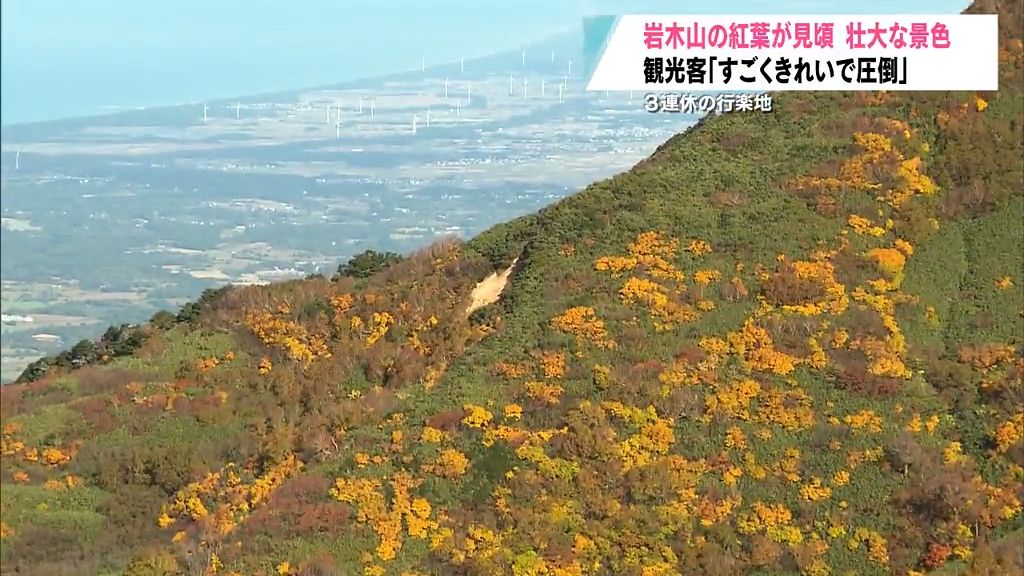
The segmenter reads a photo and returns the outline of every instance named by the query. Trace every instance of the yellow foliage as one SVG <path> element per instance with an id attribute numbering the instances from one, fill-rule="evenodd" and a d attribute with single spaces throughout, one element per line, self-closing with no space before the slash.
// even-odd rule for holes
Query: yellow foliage
<path id="1" fill-rule="evenodd" d="M 937 189 L 933 181 L 921 171 L 921 161 L 919 157 L 906 158 L 888 135 L 874 132 L 859 132 L 852 135 L 859 152 L 846 159 L 835 177 L 802 176 L 792 180 L 792 186 L 797 190 L 817 190 L 829 197 L 842 190 L 849 189 L 860 191 L 876 191 L 879 199 L 897 208 L 914 194 L 932 194 Z M 880 119 L 885 132 L 902 136 L 901 144 L 909 153 L 913 135 L 904 122 L 890 119 Z M 871 224 L 859 216 L 848 221 L 857 233 L 882 236 L 886 229 Z M 949 121 L 949 115 L 940 112 L 938 120 L 940 125 Z M 892 188 L 883 190 L 882 181 L 892 180 L 896 182 Z M 920 146 L 921 151 L 926 151 L 926 143 Z"/>
<path id="2" fill-rule="evenodd" d="M 712 251 L 710 244 L 703 240 L 692 240 L 688 246 L 686 250 L 697 256 L 709 253 Z"/>
<path id="3" fill-rule="evenodd" d="M 1019 412 L 1013 417 L 997 426 L 993 434 L 993 438 L 997 452 L 1004 453 L 1008 451 L 1010 447 L 1024 439 L 1024 412 Z"/>
<path id="4" fill-rule="evenodd" d="M 743 469 L 736 466 L 734 466 L 727 469 L 723 472 L 723 483 L 727 486 L 734 486 L 739 478 L 743 475 Z"/>
<path id="5" fill-rule="evenodd" d="M 908 431 L 912 433 L 919 433 L 922 429 L 922 422 L 920 414 L 915 413 L 911 419 L 908 423 L 905 428 Z"/>
<path id="6" fill-rule="evenodd" d="M 997 289 L 1001 290 L 1005 290 L 1011 288 L 1014 284 L 1010 276 L 1005 276 L 995 281 L 995 285 Z"/>
<path id="7" fill-rule="evenodd" d="M 697 309 L 704 312 L 708 312 L 713 310 L 716 308 L 716 304 L 711 300 L 704 299 L 698 301 L 696 305 Z"/>
<path id="8" fill-rule="evenodd" d="M 592 369 L 592 376 L 595 386 L 599 389 L 605 389 L 611 383 L 611 367 L 604 365 L 595 365 Z"/>
<path id="9" fill-rule="evenodd" d="M 714 337 L 702 337 L 699 344 L 700 348 L 707 354 L 713 356 L 724 356 L 729 353 L 730 350 L 729 343 L 720 338 Z"/>
<path id="10" fill-rule="evenodd" d="M 978 370 L 984 373 L 996 367 L 1013 359 L 1016 352 L 1016 346 L 993 343 L 987 343 L 975 346 L 964 346 L 959 350 L 958 355 L 961 362 L 968 363 Z"/>
<path id="11" fill-rule="evenodd" d="M 564 390 L 562 386 L 536 381 L 529 381 L 525 385 L 528 395 L 532 398 L 550 405 L 554 405 L 560 403 L 560 397 Z"/>
<path id="12" fill-rule="evenodd" d="M 193 520 L 200 520 L 208 515 L 208 510 L 198 496 L 191 496 L 185 501 L 184 510 Z"/>
<path id="13" fill-rule="evenodd" d="M 844 418 L 844 422 L 854 430 L 865 430 L 871 433 L 881 433 L 883 424 L 881 417 L 876 414 L 873 410 L 862 410 L 856 413 L 848 415 Z"/>
<path id="14" fill-rule="evenodd" d="M 439 444 L 447 438 L 447 434 L 444 431 L 427 426 L 421 430 L 421 441 L 432 444 Z"/>
<path id="15" fill-rule="evenodd" d="M 806 363 L 812 367 L 820 370 L 827 367 L 828 357 L 824 349 L 815 337 L 810 337 L 808 340 L 808 345 L 810 352 L 809 356 L 806 359 Z"/>
<path id="16" fill-rule="evenodd" d="M 760 533 L 772 528 L 782 527 L 790 524 L 792 520 L 792 514 L 783 504 L 767 504 L 758 500 L 751 505 L 751 512 L 740 514 L 737 520 L 737 525 L 740 532 L 744 534 L 751 534 Z"/>
<path id="17" fill-rule="evenodd" d="M 485 408 L 477 405 L 467 404 L 462 407 L 466 414 L 462 420 L 463 425 L 473 428 L 482 428 L 488 425 L 493 419 L 493 414 Z"/>
<path id="18" fill-rule="evenodd" d="M 63 491 L 65 488 L 65 484 L 58 480 L 47 480 L 44 484 L 44 489 L 51 491 Z"/>
<path id="19" fill-rule="evenodd" d="M 642 258 L 661 258 L 670 259 L 675 256 L 678 246 L 678 240 L 674 239 L 665 239 L 661 233 L 656 231 L 641 232 L 636 238 L 628 247 L 629 254 Z"/>
<path id="20" fill-rule="evenodd" d="M 696 312 L 687 305 L 676 302 L 671 299 L 666 288 L 657 282 L 644 278 L 630 277 L 619 292 L 622 302 L 628 305 L 639 303 L 647 307 L 656 320 L 656 330 L 670 329 L 673 325 L 694 321 L 697 317 Z"/>
<path id="21" fill-rule="evenodd" d="M 914 157 L 910 159 L 901 161 L 897 170 L 897 175 L 901 182 L 901 186 L 891 192 L 890 203 L 897 207 L 914 194 L 930 195 L 936 192 L 938 188 L 932 179 L 921 171 L 922 160 L 918 157 Z"/>
<path id="22" fill-rule="evenodd" d="M 282 484 L 288 478 L 296 474 L 303 467 L 303 463 L 292 454 L 289 455 L 262 475 L 257 478 L 249 488 L 249 506 L 254 507 L 266 501 L 269 497 L 270 493 Z"/>
<path id="23" fill-rule="evenodd" d="M 540 363 L 545 378 L 550 379 L 562 378 L 565 374 L 565 362 L 566 358 L 564 352 L 547 352 L 541 354 Z"/>
<path id="24" fill-rule="evenodd" d="M 763 388 L 757 398 L 759 407 L 753 421 L 760 423 L 778 425 L 790 431 L 797 431 L 806 429 L 814 424 L 814 416 L 811 397 L 803 390 L 798 388 L 784 390 L 776 387 Z"/>
<path id="25" fill-rule="evenodd" d="M 896 280 L 902 278 L 902 274 L 906 261 L 906 257 L 904 253 L 897 249 L 891 248 L 876 248 L 867 252 L 866 256 L 874 260 L 878 265 L 882 272 L 892 279 L 894 279 L 894 283 L 897 287 L 900 283 Z"/>
<path id="26" fill-rule="evenodd" d="M 258 367 L 258 372 L 262 375 L 269 373 L 272 369 L 272 364 L 271 360 L 267 357 L 263 357 L 260 361 Z"/>
<path id="27" fill-rule="evenodd" d="M 912 245 L 908 242 L 902 239 L 896 239 L 894 242 L 894 247 L 901 252 L 907 257 L 909 257 L 913 254 L 914 250 Z"/>
<path id="28" fill-rule="evenodd" d="M 801 453 L 799 449 L 795 448 L 787 448 L 784 453 L 784 457 L 775 464 L 774 469 L 775 474 L 788 482 L 793 483 L 799 482 L 801 478 L 800 473 L 800 465 Z"/>
<path id="29" fill-rule="evenodd" d="M 330 297 L 330 304 L 334 312 L 335 322 L 340 323 L 341 316 L 343 316 L 355 306 L 355 297 L 351 294 L 343 294 L 341 295 Z"/>
<path id="30" fill-rule="evenodd" d="M 504 407 L 504 416 L 506 420 L 518 420 L 522 418 L 522 407 L 517 404 L 509 404 Z"/>
<path id="31" fill-rule="evenodd" d="M 715 392 L 706 396 L 705 401 L 707 415 L 713 415 L 718 414 L 743 420 L 751 420 L 751 414 L 749 409 L 750 403 L 762 391 L 760 386 L 755 380 L 748 379 L 721 386 L 717 386 Z"/>
<path id="32" fill-rule="evenodd" d="M 862 544 L 866 545 L 868 552 L 868 556 L 870 560 L 879 564 L 887 565 L 889 561 L 887 542 L 879 533 L 865 528 L 857 528 L 854 532 L 852 537 L 848 542 L 848 548 L 851 550 L 857 550 Z"/>
<path id="33" fill-rule="evenodd" d="M 219 365 L 220 359 L 213 357 L 212 358 L 200 359 L 195 362 L 195 366 L 197 370 L 202 371 L 207 371 L 212 369 Z"/>
<path id="34" fill-rule="evenodd" d="M 495 373 L 508 378 L 520 378 L 530 373 L 530 366 L 525 363 L 518 363 L 498 362 L 494 367 Z"/>
<path id="35" fill-rule="evenodd" d="M 755 324 L 753 319 L 748 318 L 739 331 L 728 333 L 727 337 L 732 351 L 741 358 L 743 364 L 746 369 L 773 373 L 779 375 L 786 375 L 792 372 L 800 360 L 794 357 L 774 349 L 772 340 L 766 329 Z"/>
<path id="36" fill-rule="evenodd" d="M 292 360 L 307 363 L 319 358 L 328 358 L 330 354 L 323 336 L 310 334 L 304 326 L 292 320 L 278 316 L 289 313 L 287 306 L 283 305 L 279 309 L 277 314 L 265 311 L 250 311 L 245 316 L 245 324 L 265 345 L 278 347 L 284 350 Z"/>
<path id="37" fill-rule="evenodd" d="M 552 319 L 551 324 L 556 330 L 576 336 L 578 343 L 589 342 L 600 348 L 615 348 L 615 342 L 609 339 L 603 320 L 598 319 L 593 308 L 580 306 L 566 310 L 563 314 Z"/>
<path id="38" fill-rule="evenodd" d="M 329 495 L 335 499 L 342 502 L 359 504 L 361 509 L 364 505 L 376 502 L 377 491 L 380 489 L 380 482 L 374 479 L 360 478 L 349 479 L 341 478 L 337 478 L 334 485 L 329 491 Z"/>
<path id="39" fill-rule="evenodd" d="M 72 459 L 70 455 L 65 453 L 61 449 L 53 447 L 47 447 L 42 452 L 42 458 L 45 463 L 51 466 L 56 466 L 66 463 Z"/>
<path id="40" fill-rule="evenodd" d="M 694 273 L 694 282 L 700 285 L 708 285 L 713 282 L 718 282 L 721 278 L 721 272 L 718 270 L 699 270 Z"/>
<path id="41" fill-rule="evenodd" d="M 730 498 L 726 498 L 718 501 L 703 497 L 697 506 L 697 512 L 701 525 L 707 527 L 712 526 L 726 519 L 741 502 L 739 497 Z"/>
<path id="42" fill-rule="evenodd" d="M 885 234 L 885 230 L 883 228 L 873 225 L 872 221 L 867 218 L 855 214 L 848 217 L 848 223 L 858 235 L 868 235 L 876 237 L 879 237 Z"/>
<path id="43" fill-rule="evenodd" d="M 371 346 L 377 342 L 387 334 L 395 320 L 391 313 L 386 312 L 373 312 L 370 324 L 370 332 L 366 338 L 366 345 Z"/>
<path id="44" fill-rule="evenodd" d="M 469 460 L 463 453 L 455 449 L 446 449 L 441 452 L 436 464 L 435 473 L 442 476 L 452 478 L 460 477 L 466 473 L 469 467 Z"/>
<path id="45" fill-rule="evenodd" d="M 619 452 L 624 468 L 627 470 L 650 463 L 655 454 L 665 455 L 675 440 L 673 429 L 673 420 L 657 418 L 653 421 L 643 424 L 639 432 L 620 443 Z"/>
<path id="46" fill-rule="evenodd" d="M 626 272 L 634 270 L 638 266 L 639 262 L 637 258 L 633 257 L 601 257 L 595 263 L 595 270 L 610 272 L 613 277 L 617 277 Z"/>
<path id="47" fill-rule="evenodd" d="M 965 461 L 965 457 L 962 451 L 962 446 L 960 442 L 954 441 L 947 444 L 947 445 L 943 450 L 943 459 L 946 464 L 957 464 Z"/>
<path id="48" fill-rule="evenodd" d="M 800 496 L 805 500 L 813 502 L 829 498 L 832 492 L 830 487 L 823 485 L 821 479 L 813 476 L 810 483 L 804 484 L 800 489 Z"/>

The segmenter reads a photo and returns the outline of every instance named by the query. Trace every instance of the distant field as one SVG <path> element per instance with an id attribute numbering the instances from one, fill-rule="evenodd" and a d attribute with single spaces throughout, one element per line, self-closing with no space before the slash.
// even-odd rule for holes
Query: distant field
<path id="1" fill-rule="evenodd" d="M 4 326 L 3 381 L 8 381 L 35 356 L 57 351 L 59 345 L 31 339 L 40 332 L 58 335 L 63 347 L 99 334 L 110 324 L 145 321 L 158 309 L 175 309 L 207 288 L 227 283 L 256 284 L 315 273 L 330 273 L 351 255 L 368 248 L 409 252 L 444 234 L 470 236 L 498 222 L 536 210 L 588 184 L 628 169 L 695 118 L 644 113 L 640 95 L 585 93 L 580 77 L 565 78 L 562 102 L 558 97 L 564 63 L 544 63 L 528 70 L 528 94 L 522 94 L 523 71 L 517 54 L 508 69 L 495 65 L 465 77 L 449 76 L 447 100 L 443 73 L 296 93 L 242 101 L 236 119 L 234 102 L 212 105 L 205 123 L 197 105 L 4 130 L 3 148 L 2 307 L 5 314 L 32 315 L 33 321 Z M 12 147 L 21 149 L 19 170 L 13 170 Z M 516 79 L 510 95 L 508 73 Z"/>

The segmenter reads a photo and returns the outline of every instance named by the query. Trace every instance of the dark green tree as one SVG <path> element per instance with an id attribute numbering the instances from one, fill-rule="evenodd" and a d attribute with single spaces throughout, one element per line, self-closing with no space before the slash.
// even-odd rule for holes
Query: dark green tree
<path id="1" fill-rule="evenodd" d="M 372 250 L 367 250 L 354 256 L 346 263 L 339 266 L 336 276 L 336 278 L 348 277 L 359 278 L 366 278 L 375 274 L 404 259 L 401 255 L 393 252 L 379 252 Z"/>

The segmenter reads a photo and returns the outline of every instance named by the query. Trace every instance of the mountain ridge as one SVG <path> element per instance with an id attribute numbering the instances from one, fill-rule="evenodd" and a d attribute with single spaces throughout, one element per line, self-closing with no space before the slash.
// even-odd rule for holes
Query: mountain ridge
<path id="1" fill-rule="evenodd" d="M 538 212 L 501 224 L 464 243 L 448 238 L 407 257 L 367 254 L 336 277 L 211 291 L 176 315 L 157 315 L 149 326 L 114 328 L 97 344 L 82 344 L 55 367 L 38 365 L 2 393 L 3 573 L 478 574 L 999 574 L 1019 569 L 1024 442 L 1021 336 L 1024 332 L 1023 189 L 1021 2 L 978 2 L 969 10 L 1000 13 L 1001 52 L 999 93 L 788 93 L 776 96 L 773 114 L 708 117 L 627 172 L 593 185 Z M 478 281 L 510 268 L 498 301 L 465 315 Z"/>

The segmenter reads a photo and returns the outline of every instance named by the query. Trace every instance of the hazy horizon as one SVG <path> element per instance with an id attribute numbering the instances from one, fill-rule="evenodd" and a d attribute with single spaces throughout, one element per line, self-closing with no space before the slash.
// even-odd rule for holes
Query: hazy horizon
<path id="1" fill-rule="evenodd" d="M 310 0 L 295 8 L 269 0 L 223 0 L 212 4 L 201 0 L 181 0 L 166 8 L 123 0 L 96 0 L 78 5 L 58 0 L 0 0 L 0 123 L 4 126 L 101 114 L 143 107 L 157 107 L 319 86 L 415 69 L 424 57 L 428 66 L 514 49 L 572 29 L 586 15 L 653 12 L 730 13 L 830 12 L 834 13 L 957 12 L 967 2 L 914 0 L 895 3 L 871 0 L 852 7 L 842 1 L 773 3 L 766 0 L 735 0 L 701 5 L 677 0 L 643 0 L 633 3 L 611 0 L 517 1 L 514 5 L 453 0 L 437 0 L 428 5 L 411 0 L 393 0 L 384 11 L 376 0 L 350 0 L 344 3 Z"/>

